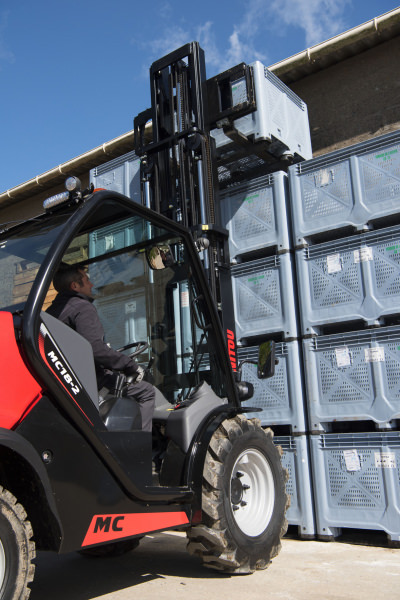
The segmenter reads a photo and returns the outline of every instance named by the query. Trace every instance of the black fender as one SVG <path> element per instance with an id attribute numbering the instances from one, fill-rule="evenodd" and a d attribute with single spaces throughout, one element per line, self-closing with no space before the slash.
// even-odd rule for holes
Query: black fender
<path id="1" fill-rule="evenodd" d="M 63 536 L 61 522 L 57 509 L 51 485 L 44 462 L 45 458 L 40 457 L 34 447 L 24 438 L 14 431 L 0 428 L 0 484 L 13 493 L 23 505 L 33 526 L 35 537 L 39 549 L 58 550 Z M 46 527 L 42 528 L 45 522 Z"/>
<path id="2" fill-rule="evenodd" d="M 203 471 L 207 450 L 213 434 L 224 420 L 235 417 L 237 414 L 246 412 L 245 410 L 232 404 L 227 404 L 219 407 L 209 413 L 198 428 L 192 442 L 189 452 L 188 460 L 186 462 L 186 476 L 188 483 L 193 490 L 196 505 L 193 509 L 193 514 L 201 507 Z"/>

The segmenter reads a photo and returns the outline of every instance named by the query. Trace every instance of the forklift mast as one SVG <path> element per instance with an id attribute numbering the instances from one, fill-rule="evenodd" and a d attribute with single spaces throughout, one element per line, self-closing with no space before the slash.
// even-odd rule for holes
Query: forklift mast
<path id="1" fill-rule="evenodd" d="M 207 103 L 208 92 L 204 53 L 197 42 L 192 42 L 153 63 L 150 69 L 151 108 L 139 114 L 134 120 L 136 154 L 141 157 L 141 187 L 142 203 L 157 212 L 185 226 L 191 230 L 201 255 L 208 283 L 219 313 L 227 339 L 232 368 L 236 372 L 236 351 L 233 302 L 229 266 L 228 232 L 221 227 L 217 208 L 218 180 L 215 140 L 210 134 L 210 122 Z M 147 126 L 151 120 L 152 128 Z"/>

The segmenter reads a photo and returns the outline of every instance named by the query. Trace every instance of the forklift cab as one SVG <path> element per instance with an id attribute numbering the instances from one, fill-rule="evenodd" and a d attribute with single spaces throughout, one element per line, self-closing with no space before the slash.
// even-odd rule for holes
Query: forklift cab
<path id="1" fill-rule="evenodd" d="M 72 195 L 58 205 L 47 205 L 46 213 L 10 230 L 2 244 L 0 267 L 3 280 L 1 306 L 19 322 L 24 353 L 50 400 L 104 457 L 115 471 L 118 463 L 126 474 L 138 469 L 147 474 L 142 479 L 151 486 L 151 461 L 156 446 L 160 458 L 171 440 L 184 461 L 190 446 L 195 444 L 196 434 L 207 416 L 227 405 L 240 406 L 218 315 L 208 291 L 200 256 L 187 229 L 114 192 L 98 191 L 83 198 Z M 115 403 L 115 419 L 99 410 L 94 364 L 90 345 L 75 332 L 45 312 L 55 296 L 51 281 L 61 262 L 77 265 L 86 269 L 94 286 L 95 304 L 105 331 L 106 342 L 118 350 L 137 342 L 144 342 L 137 360 L 147 371 L 147 379 L 157 389 L 157 406 L 154 417 L 153 437 L 138 427 L 131 401 Z M 148 494 L 136 490 L 135 494 L 147 499 Z M 174 485 L 185 485 L 178 476 Z M 171 485 L 168 475 L 163 485 Z"/>

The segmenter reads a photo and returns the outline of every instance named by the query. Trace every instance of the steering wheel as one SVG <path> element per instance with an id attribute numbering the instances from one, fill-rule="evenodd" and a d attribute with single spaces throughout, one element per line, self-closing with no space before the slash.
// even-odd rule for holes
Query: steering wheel
<path id="1" fill-rule="evenodd" d="M 149 348 L 149 344 L 147 342 L 143 341 L 137 341 L 139 342 L 134 342 L 126 345 L 118 349 L 119 352 L 122 352 L 131 348 L 137 347 L 137 349 L 132 352 L 129 355 L 132 359 L 142 353 Z"/>

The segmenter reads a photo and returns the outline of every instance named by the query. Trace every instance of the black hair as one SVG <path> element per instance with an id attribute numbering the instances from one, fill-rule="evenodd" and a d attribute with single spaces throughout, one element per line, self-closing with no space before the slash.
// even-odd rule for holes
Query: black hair
<path id="1" fill-rule="evenodd" d="M 72 282 L 76 282 L 82 285 L 84 271 L 84 267 L 77 265 L 70 265 L 66 263 L 61 263 L 58 270 L 55 275 L 53 279 L 53 285 L 56 291 L 60 293 L 61 292 L 70 291 L 70 287 Z"/>

